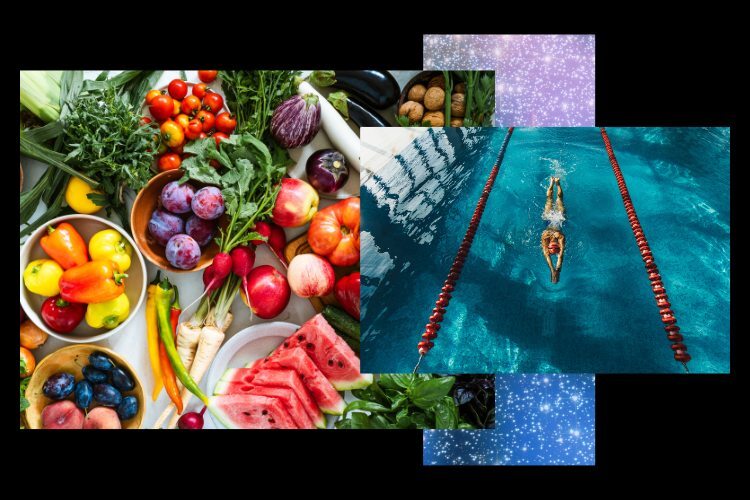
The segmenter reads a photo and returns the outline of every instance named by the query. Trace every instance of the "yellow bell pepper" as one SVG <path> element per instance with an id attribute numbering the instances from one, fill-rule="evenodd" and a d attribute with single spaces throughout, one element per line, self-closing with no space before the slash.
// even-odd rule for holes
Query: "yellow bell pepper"
<path id="1" fill-rule="evenodd" d="M 85 317 L 87 324 L 93 328 L 103 328 L 112 329 L 116 327 L 128 317 L 130 310 L 130 304 L 127 295 L 123 293 L 114 299 L 104 302 L 89 304 L 86 311 Z"/>
<path id="2" fill-rule="evenodd" d="M 104 207 L 95 204 L 92 200 L 87 197 L 88 194 L 103 194 L 103 192 L 93 189 L 89 184 L 75 176 L 71 176 L 66 188 L 65 195 L 65 199 L 67 203 L 75 212 L 83 214 L 92 214 L 97 212 Z"/>
<path id="3" fill-rule="evenodd" d="M 110 260 L 117 264 L 121 272 L 126 272 L 131 265 L 132 248 L 127 239 L 115 229 L 107 229 L 99 232 L 93 235 L 89 241 L 89 254 L 92 260 Z"/>
<path id="4" fill-rule="evenodd" d="M 63 269 L 58 263 L 50 259 L 40 259 L 32 261 L 28 264 L 24 271 L 23 276 L 24 283 L 27 289 L 33 293 L 47 297 L 54 296 L 60 293 L 59 283 L 60 279 L 63 274 Z"/>
<path id="5" fill-rule="evenodd" d="M 163 387 L 164 387 L 159 355 L 159 335 L 157 323 L 156 296 L 160 273 L 157 273 L 155 280 L 147 287 L 146 320 L 146 324 L 147 342 L 150 361 L 154 378 L 154 386 L 151 398 L 155 401 L 158 397 Z"/>

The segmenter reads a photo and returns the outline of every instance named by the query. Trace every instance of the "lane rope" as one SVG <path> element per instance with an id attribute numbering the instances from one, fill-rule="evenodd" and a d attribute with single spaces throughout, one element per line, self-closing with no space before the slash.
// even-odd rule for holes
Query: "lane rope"
<path id="1" fill-rule="evenodd" d="M 498 173 L 514 128 L 509 127 L 499 151 L 497 159 L 492 169 L 478 201 L 467 230 L 436 302 L 422 335 L 422 339 L 417 345 L 419 358 L 412 373 L 416 373 L 424 357 L 434 346 L 433 340 L 437 338 L 439 330 L 454 290 L 469 252 L 483 213 L 488 198 Z"/>
<path id="2" fill-rule="evenodd" d="M 661 318 L 663 324 L 674 355 L 674 359 L 682 364 L 686 371 L 688 371 L 687 363 L 691 360 L 675 317 L 653 255 L 639 221 L 626 185 L 624 177 L 617 161 L 609 138 L 603 126 L 600 130 L 609 159 L 614 173 L 627 215 L 630 224 L 645 267 Z"/>

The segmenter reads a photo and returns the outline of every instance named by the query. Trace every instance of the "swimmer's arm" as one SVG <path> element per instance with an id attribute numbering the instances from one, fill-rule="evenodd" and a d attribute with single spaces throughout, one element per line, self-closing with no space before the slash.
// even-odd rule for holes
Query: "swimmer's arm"
<path id="1" fill-rule="evenodd" d="M 556 270 L 559 271 L 561 268 L 563 261 L 565 249 L 565 240 L 564 236 L 562 237 L 561 237 L 559 241 L 560 247 L 560 251 L 557 262 Z"/>
<path id="2" fill-rule="evenodd" d="M 546 260 L 548 266 L 551 271 L 554 271 L 554 266 L 551 259 L 548 249 L 547 250 L 546 245 L 543 249 L 544 256 Z"/>

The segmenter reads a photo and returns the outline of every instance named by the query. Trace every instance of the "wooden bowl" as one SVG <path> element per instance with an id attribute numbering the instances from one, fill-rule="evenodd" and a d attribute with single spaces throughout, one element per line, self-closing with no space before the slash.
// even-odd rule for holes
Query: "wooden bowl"
<path id="1" fill-rule="evenodd" d="M 45 396 L 42 391 L 45 381 L 52 375 L 59 372 L 69 372 L 75 376 L 76 381 L 83 379 L 82 368 L 88 364 L 88 356 L 93 352 L 101 352 L 109 356 L 116 365 L 126 371 L 132 378 L 135 384 L 134 390 L 122 394 L 123 396 L 132 395 L 138 399 L 138 411 L 135 417 L 122 423 L 123 429 L 136 429 L 141 428 L 145 412 L 146 401 L 144 395 L 143 386 L 132 366 L 122 357 L 113 351 L 99 345 L 83 344 L 78 344 L 62 348 L 45 357 L 37 366 L 28 385 L 26 392 L 26 397 L 30 405 L 25 412 L 25 418 L 28 428 L 35 429 L 42 429 L 41 413 L 45 406 L 56 401 Z M 94 401 L 92 408 L 97 405 Z"/>
<path id="2" fill-rule="evenodd" d="M 162 269 L 176 273 L 188 273 L 201 270 L 210 265 L 214 257 L 220 250 L 214 239 L 207 245 L 201 248 L 201 257 L 196 267 L 189 269 L 180 269 L 172 266 L 166 258 L 165 247 L 158 243 L 151 235 L 148 229 L 148 224 L 152 214 L 160 205 L 160 195 L 163 188 L 167 183 L 178 180 L 183 177 L 184 173 L 183 169 L 178 169 L 163 172 L 153 177 L 149 182 L 138 194 L 132 206 L 130 218 L 131 228 L 136 245 L 145 257 L 152 263 Z M 228 220 L 225 214 L 217 220 L 219 227 L 226 227 Z M 206 185 L 191 180 L 190 183 L 198 189 Z"/>
<path id="3" fill-rule="evenodd" d="M 430 80 L 434 77 L 443 75 L 443 71 L 422 71 L 416 75 L 405 84 L 402 90 L 396 109 L 397 116 L 400 108 L 404 103 L 408 101 L 408 94 L 412 87 L 417 84 L 423 84 L 426 88 Z M 453 79 L 453 83 L 454 87 L 458 83 L 462 83 L 463 81 L 457 77 L 456 72 L 451 72 Z M 422 126 L 416 123 L 409 126 Z M 445 124 L 446 128 L 449 124 Z"/>
<path id="4" fill-rule="evenodd" d="M 20 302 L 26 314 L 35 325 L 48 334 L 65 342 L 80 343 L 87 343 L 101 341 L 123 330 L 137 314 L 146 294 L 147 284 L 147 274 L 145 262 L 134 241 L 123 228 L 105 219 L 93 215 L 75 214 L 55 218 L 32 233 L 26 241 L 20 251 Z M 130 267 L 126 272 L 128 276 L 125 280 L 125 291 L 130 303 L 130 314 L 120 325 L 110 330 L 102 328 L 96 329 L 89 326 L 84 319 L 73 332 L 66 334 L 58 333 L 50 329 L 43 321 L 40 314 L 42 305 L 47 298 L 30 292 L 25 286 L 23 280 L 23 273 L 28 263 L 37 259 L 50 259 L 38 243 L 47 232 L 47 226 L 56 226 L 62 222 L 67 222 L 73 226 L 87 244 L 92 236 L 101 230 L 114 229 L 124 236 L 133 248 Z"/>

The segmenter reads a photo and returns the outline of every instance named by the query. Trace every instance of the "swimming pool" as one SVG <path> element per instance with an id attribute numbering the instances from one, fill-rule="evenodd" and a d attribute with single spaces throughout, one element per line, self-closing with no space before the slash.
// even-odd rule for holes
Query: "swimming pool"
<path id="1" fill-rule="evenodd" d="M 435 345 L 420 366 L 420 371 L 441 373 L 540 372 L 606 373 L 611 372 L 683 372 L 682 366 L 674 361 L 598 128 L 520 128 L 514 133 Z M 411 372 L 418 357 L 416 347 L 504 137 L 506 129 L 430 129 L 363 184 L 362 193 L 362 370 L 368 372 Z M 659 267 L 672 306 L 693 359 L 689 364 L 690 372 L 721 373 L 729 372 L 729 128 L 613 128 L 607 129 L 641 223 Z M 539 246 L 546 189 L 551 175 L 559 176 L 565 195 L 567 248 L 559 283 L 553 284 Z"/>

